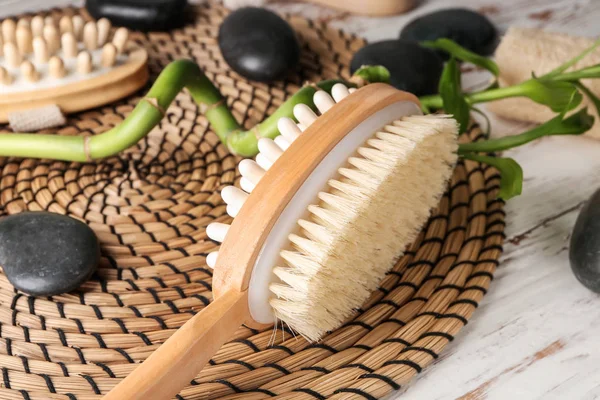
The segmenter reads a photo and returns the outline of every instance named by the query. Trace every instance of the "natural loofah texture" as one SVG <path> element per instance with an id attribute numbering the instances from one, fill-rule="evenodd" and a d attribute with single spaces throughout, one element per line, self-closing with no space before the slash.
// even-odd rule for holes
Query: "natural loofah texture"
<path id="1" fill-rule="evenodd" d="M 319 340 L 325 332 L 339 327 L 373 292 L 387 271 L 391 269 L 407 245 L 414 240 L 444 191 L 457 158 L 457 125 L 455 120 L 445 115 L 408 116 L 385 127 L 371 138 L 364 147 L 359 148 L 356 156 L 349 159 L 346 167 L 340 169 L 338 177 L 330 181 L 328 191 L 319 193 L 320 204 L 309 206 L 310 217 L 306 220 L 299 220 L 300 232 L 289 236 L 294 250 L 282 250 L 281 255 L 288 265 L 276 267 L 273 271 L 283 283 L 274 283 L 269 287 L 276 296 L 270 303 L 279 319 L 310 340 Z"/>
<path id="2" fill-rule="evenodd" d="M 549 32 L 539 29 L 511 27 L 504 36 L 495 53 L 495 59 L 501 72 L 499 79 L 500 87 L 514 85 L 531 78 L 532 71 L 538 77 L 549 72 L 563 63 L 581 53 L 593 44 L 594 38 L 572 36 L 563 33 Z M 514 97 L 495 101 L 488 104 L 487 109 L 505 118 L 538 123 L 543 123 L 557 115 L 546 106 L 540 105 L 527 98 Z M 579 108 L 586 107 L 595 117 L 595 124 L 585 135 L 600 139 L 600 124 L 596 109 L 589 98 L 585 97 Z M 570 69 L 578 69 L 600 63 L 600 49 L 597 49 L 575 65 Z M 596 80 L 584 80 L 583 82 L 596 96 L 600 95 L 600 82 Z"/>

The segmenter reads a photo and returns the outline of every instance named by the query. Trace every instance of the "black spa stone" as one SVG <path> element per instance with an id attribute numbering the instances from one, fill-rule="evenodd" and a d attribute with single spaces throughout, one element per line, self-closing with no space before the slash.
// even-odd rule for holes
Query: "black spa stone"
<path id="1" fill-rule="evenodd" d="M 413 20 L 404 27 L 400 33 L 400 38 L 417 42 L 429 40 L 435 40 L 439 38 L 447 38 L 452 40 L 464 47 L 480 55 L 488 55 L 492 54 L 497 44 L 497 30 L 488 18 L 483 15 L 471 10 L 462 8 L 450 8 L 423 15 Z"/>
<path id="2" fill-rule="evenodd" d="M 262 8 L 246 7 L 237 10 L 228 15 L 220 26 L 218 37 L 219 46 L 225 60 L 232 69 L 242 76 L 250 80 L 265 82 L 271 82 L 282 78 L 299 63 L 300 47 L 295 33 L 289 24 L 275 13 Z"/>
<path id="3" fill-rule="evenodd" d="M 96 19 L 104 17 L 108 19 L 116 26 L 123 26 L 133 30 L 150 31 L 163 31 L 178 27 L 183 24 L 186 10 L 187 0 L 86 0 L 86 8 L 90 15 Z"/>
<path id="4" fill-rule="evenodd" d="M 0 262 L 5 274 L 14 287 L 28 294 L 40 296 L 49 296 L 68 292 L 74 290 L 90 277 L 97 267 L 100 259 L 99 242 L 93 231 L 84 223 L 67 216 L 46 212 L 24 212 L 0 219 Z"/>
<path id="5" fill-rule="evenodd" d="M 443 61 L 434 51 L 424 48 L 413 42 L 402 40 L 389 40 L 372 43 L 359 50 L 354 56 L 351 63 L 351 73 L 365 65 L 382 65 L 390 71 L 392 86 L 419 96 L 437 93 L 439 80 L 443 69 Z"/>
<path id="6" fill-rule="evenodd" d="M 591 197 L 581 210 L 578 217 L 572 233 L 570 244 L 569 255 L 571 267 L 576 278 L 587 288 L 595 292 L 600 293 L 600 188 Z"/>

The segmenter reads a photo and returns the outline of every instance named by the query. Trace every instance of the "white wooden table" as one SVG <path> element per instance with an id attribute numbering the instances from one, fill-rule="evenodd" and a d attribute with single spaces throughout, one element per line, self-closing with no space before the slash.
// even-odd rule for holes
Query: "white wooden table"
<path id="1" fill-rule="evenodd" d="M 594 329 L 600 329 L 600 296 L 592 293 L 579 284 L 571 273 L 568 258 L 569 236 L 582 203 L 600 186 L 600 142 L 582 137 L 553 137 L 507 153 L 523 166 L 525 174 L 523 195 L 508 202 L 505 252 L 489 292 L 467 326 L 447 348 L 437 362 L 425 370 L 404 392 L 392 395 L 390 399 L 462 399 L 467 400 L 498 399 L 574 399 L 588 400 L 600 398 L 600 336 Z M 364 18 L 299 3 L 271 6 L 274 10 L 299 13 L 314 18 L 325 18 L 337 26 L 365 37 L 372 41 L 397 37 L 402 26 L 417 15 L 441 8 L 461 6 L 471 7 L 483 12 L 503 31 L 510 25 L 531 26 L 589 36 L 600 36 L 600 0 L 432 0 L 422 1 L 417 9 L 407 15 L 387 18 Z M 0 18 L 8 15 L 52 6 L 79 3 L 71 0 L 0 0 Z M 492 119 L 492 134 L 518 132 L 526 129 L 528 125 Z M 475 86 L 482 77 L 470 76 L 465 79 L 466 86 Z"/>

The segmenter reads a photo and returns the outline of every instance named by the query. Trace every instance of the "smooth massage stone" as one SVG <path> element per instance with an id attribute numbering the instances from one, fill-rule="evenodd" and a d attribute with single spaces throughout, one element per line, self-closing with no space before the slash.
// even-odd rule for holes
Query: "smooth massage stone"
<path id="1" fill-rule="evenodd" d="M 96 19 L 105 18 L 109 19 L 113 25 L 126 27 L 130 29 L 144 31 L 166 31 L 180 26 L 184 23 L 187 0 L 87 0 L 85 6 L 90 15 Z"/>
<path id="2" fill-rule="evenodd" d="M 464 47 L 480 55 L 488 55 L 492 54 L 497 44 L 498 37 L 496 29 L 489 19 L 482 15 L 472 10 L 461 8 L 450 8 L 423 15 L 415 19 L 406 25 L 402 30 L 400 34 L 400 39 L 410 40 L 420 42 L 420 41 L 435 40 L 439 38 L 447 38 L 452 40 Z"/>
<path id="3" fill-rule="evenodd" d="M 443 61 L 434 51 L 421 47 L 417 43 L 403 40 L 388 40 L 370 44 L 359 50 L 354 56 L 351 63 L 351 73 L 365 65 L 382 65 L 388 69 L 391 75 L 391 84 L 397 88 L 419 96 L 437 93 L 439 80 L 443 69 Z"/>
<path id="4" fill-rule="evenodd" d="M 589 289 L 600 294 L 600 188 L 591 197 L 581 210 L 578 217 L 573 230 L 570 243 L 569 255 L 571 267 L 576 278 L 585 286 Z"/>
<path id="5" fill-rule="evenodd" d="M 0 219 L 0 262 L 5 274 L 14 287 L 25 293 L 38 296 L 56 295 L 74 290 L 89 278 L 96 269 L 100 260 L 100 249 L 98 240 L 93 231 L 84 223 L 67 216 L 46 212 L 24 212 Z"/>
<path id="6" fill-rule="evenodd" d="M 245 7 L 237 10 L 228 15 L 220 26 L 218 37 L 219 46 L 226 62 L 238 74 L 248 79 L 263 82 L 271 82 L 282 78 L 298 64 L 300 55 L 300 47 L 295 32 L 288 23 L 276 14 L 265 9 L 252 7 Z"/>

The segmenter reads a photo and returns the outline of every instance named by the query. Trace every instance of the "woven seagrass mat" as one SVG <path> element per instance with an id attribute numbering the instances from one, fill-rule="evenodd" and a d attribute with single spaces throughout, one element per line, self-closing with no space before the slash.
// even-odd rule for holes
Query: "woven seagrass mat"
<path id="1" fill-rule="evenodd" d="M 238 180 L 235 157 L 230 155 L 207 126 L 207 122 L 188 94 L 179 95 L 158 128 L 131 150 L 99 162 L 84 164 L 22 159 L 0 159 L 0 216 L 28 210 L 46 210 L 79 218 L 92 226 L 102 243 L 103 260 L 96 277 L 74 293 L 38 299 L 16 292 L 4 275 L 0 274 L 0 399 L 98 399 L 120 381 L 189 318 L 211 302 L 211 272 L 205 265 L 205 256 L 217 246 L 206 237 L 205 226 L 215 220 L 228 221 L 218 190 Z M 284 330 L 259 332 L 242 326 L 178 399 L 322 399 L 379 398 L 404 385 L 434 360 L 467 322 L 490 285 L 502 249 L 504 222 L 503 203 L 496 199 L 499 177 L 495 170 L 473 162 L 459 163 L 447 192 L 423 232 L 352 320 L 314 345 Z M 285 82 L 270 86 L 246 81 L 230 71 L 222 59 L 215 39 L 219 25 L 228 11 L 213 3 L 196 8 L 190 25 L 173 33 L 135 34 L 134 39 L 148 48 L 154 77 L 171 59 L 193 57 L 225 94 L 237 118 L 249 128 L 269 114 L 305 81 L 347 76 L 351 55 L 364 44 L 363 40 L 298 17 L 289 17 L 303 44 L 302 68 Z M 145 91 L 114 105 L 71 116 L 61 135 L 98 134 L 122 121 Z M 476 126 L 467 135 L 474 141 L 483 135 Z M 53 10 L 56 17 L 79 9 Z"/>

